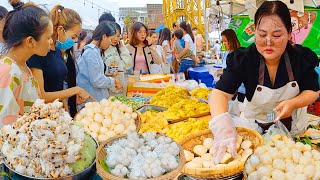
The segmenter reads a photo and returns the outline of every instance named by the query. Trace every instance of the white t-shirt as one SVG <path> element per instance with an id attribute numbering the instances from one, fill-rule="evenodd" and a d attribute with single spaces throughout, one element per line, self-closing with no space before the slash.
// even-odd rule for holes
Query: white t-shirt
<path id="1" fill-rule="evenodd" d="M 196 43 L 194 42 L 193 41 L 190 35 L 188 34 L 187 34 L 183 36 L 183 40 L 186 42 L 188 42 L 189 46 L 189 48 L 193 53 L 196 57 Z M 190 59 L 193 60 L 191 58 L 187 58 L 185 59 Z"/>
<path id="2" fill-rule="evenodd" d="M 221 45 L 218 43 L 216 43 L 213 48 L 216 54 L 220 54 L 221 49 Z"/>

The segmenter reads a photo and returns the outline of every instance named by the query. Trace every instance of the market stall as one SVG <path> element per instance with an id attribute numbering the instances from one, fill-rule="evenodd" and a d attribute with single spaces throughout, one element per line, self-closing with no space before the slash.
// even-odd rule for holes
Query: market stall
<path id="1" fill-rule="evenodd" d="M 299 136 L 291 138 L 286 136 L 285 132 L 281 130 L 271 130 L 262 136 L 257 130 L 246 122 L 238 123 L 237 158 L 233 158 L 230 153 L 226 153 L 219 164 L 215 164 L 212 159 L 215 150 L 212 145 L 213 135 L 208 129 L 208 122 L 211 118 L 208 105 L 205 101 L 208 97 L 211 90 L 207 88 L 196 88 L 189 91 L 182 87 L 171 85 L 162 88 L 153 95 L 149 101 L 141 101 L 131 97 L 112 97 L 108 100 L 88 103 L 77 114 L 73 122 L 62 108 L 62 104 L 58 102 L 46 104 L 38 100 L 33 107 L 31 112 L 20 118 L 15 124 L 5 127 L 1 130 L 3 141 L 1 150 L 5 158 L 5 165 L 9 168 L 8 174 L 24 179 L 48 178 L 52 179 L 60 177 L 76 177 L 96 179 L 112 179 L 119 180 L 140 178 L 157 179 L 242 179 L 243 175 L 249 179 L 266 179 L 270 178 L 296 175 L 302 178 L 315 179 L 319 178 L 319 138 L 320 132 L 319 117 L 308 115 L 312 122 L 307 131 Z M 272 152 L 279 154 L 270 154 L 276 163 L 268 164 L 269 160 L 263 152 Z M 305 169 L 298 174 L 286 169 L 292 168 Z M 17 152 L 24 149 L 26 159 L 18 159 L 22 154 Z M 32 148 L 38 148 L 43 154 L 33 154 Z M 51 155 L 60 155 L 66 159 L 59 159 Z M 284 158 L 278 153 L 282 152 L 287 154 Z M 93 170 L 96 163 L 97 175 Z M 75 147 L 74 142 L 78 142 L 80 146 Z M 34 156 L 40 159 L 29 160 Z M 68 129 L 72 130 L 68 133 L 63 133 Z M 46 150 L 40 150 L 45 147 L 51 147 Z M 24 163 L 32 162 L 29 166 Z M 37 167 L 34 171 L 31 167 Z M 64 149 L 65 143 L 68 148 Z M 13 158 L 12 154 L 17 154 Z"/>

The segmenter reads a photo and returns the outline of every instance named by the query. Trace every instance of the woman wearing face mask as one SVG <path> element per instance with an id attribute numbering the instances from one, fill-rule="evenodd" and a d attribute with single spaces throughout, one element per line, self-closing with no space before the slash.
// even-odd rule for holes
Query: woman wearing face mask
<path id="1" fill-rule="evenodd" d="M 131 28 L 130 38 L 129 45 L 126 46 L 129 50 L 129 51 L 134 63 L 133 68 L 135 71 L 139 71 L 143 74 L 150 74 L 151 72 L 151 68 L 152 64 L 156 64 L 159 65 L 163 62 L 161 57 L 158 54 L 156 50 L 156 46 L 152 45 L 153 46 L 149 46 L 147 41 L 146 38 L 148 34 L 148 30 L 146 26 L 142 23 L 140 22 L 135 22 Z M 161 70 L 161 65 L 160 68 Z"/>
<path id="2" fill-rule="evenodd" d="M 104 65 L 103 60 L 101 56 L 101 51 L 108 49 L 111 44 L 112 39 L 116 38 L 116 30 L 113 22 L 103 21 L 98 25 L 93 33 L 92 37 L 92 41 L 84 47 L 84 50 L 79 60 L 78 59 L 79 72 L 77 76 L 77 81 L 80 87 L 84 88 L 88 92 L 97 100 L 100 101 L 109 97 L 108 89 L 112 88 L 121 89 L 122 87 L 121 83 L 116 79 L 112 77 L 107 77 L 104 72 Z"/>
<path id="3" fill-rule="evenodd" d="M 46 102 L 51 102 L 56 99 L 63 100 L 66 108 L 66 99 L 77 95 L 77 99 L 78 103 L 86 102 L 88 98 L 91 98 L 89 94 L 80 87 L 74 87 L 64 90 L 64 83 L 67 79 L 68 73 L 71 73 L 75 68 L 71 69 L 73 70 L 67 68 L 67 63 L 64 59 L 64 55 L 66 55 L 66 59 L 70 59 L 71 56 L 70 53 L 66 54 L 66 50 L 71 49 L 74 45 L 77 40 L 79 35 L 81 31 L 81 25 L 82 21 L 78 13 L 71 9 L 62 7 L 61 5 L 57 5 L 50 11 L 50 17 L 53 23 L 53 27 L 54 31 L 52 36 L 53 42 L 50 50 L 47 56 L 44 57 L 36 56 L 31 57 L 28 62 L 27 62 L 39 84 L 42 97 Z M 69 61 L 69 62 L 74 68 L 74 63 Z M 76 107 L 72 107 L 73 109 Z"/>
<path id="4" fill-rule="evenodd" d="M 50 48 L 50 44 L 52 40 L 51 37 L 53 30 L 52 23 L 48 15 L 45 11 L 31 3 L 12 2 L 14 10 L 9 13 L 4 26 L 3 35 L 6 55 L 0 60 L 0 127 L 7 124 L 10 124 L 16 121 L 19 115 L 23 115 L 24 113 L 29 111 L 36 99 L 41 98 L 37 81 L 34 78 L 29 68 L 27 67 L 26 62 L 32 55 L 46 56 Z"/>
<path id="5" fill-rule="evenodd" d="M 217 164 L 227 149 L 235 156 L 236 154 L 236 141 L 237 133 L 231 117 L 228 113 L 228 101 L 243 82 L 245 86 L 247 102 L 244 112 L 244 117 L 259 124 L 263 129 L 267 129 L 273 123 L 280 120 L 288 129 L 294 135 L 304 131 L 308 123 L 306 107 L 317 99 L 319 95 L 318 77 L 314 69 L 318 64 L 317 56 L 313 51 L 300 45 L 292 45 L 289 43 L 292 29 L 290 13 L 288 8 L 282 1 L 265 1 L 258 9 L 255 15 L 254 21 L 256 29 L 255 32 L 255 43 L 245 49 L 240 49 L 236 50 L 229 55 L 227 59 L 227 66 L 211 95 L 210 102 L 211 113 L 213 118 L 209 123 L 210 128 L 215 136 L 214 141 L 215 152 L 217 152 L 214 159 Z"/>
<path id="6" fill-rule="evenodd" d="M 118 72 L 114 78 L 118 79 L 124 87 L 123 89 L 118 89 L 114 88 L 110 89 L 110 94 L 111 96 L 120 95 L 125 95 L 126 93 L 126 87 L 128 79 L 127 78 L 129 77 L 125 77 L 124 71 L 125 72 L 133 67 L 133 61 L 130 55 L 129 51 L 120 40 L 121 28 L 119 24 L 115 23 L 113 23 L 116 29 L 116 33 L 115 37 L 111 39 L 111 46 L 109 46 L 109 48 L 105 50 L 103 59 L 107 67 L 108 66 L 117 66 L 118 68 Z"/>

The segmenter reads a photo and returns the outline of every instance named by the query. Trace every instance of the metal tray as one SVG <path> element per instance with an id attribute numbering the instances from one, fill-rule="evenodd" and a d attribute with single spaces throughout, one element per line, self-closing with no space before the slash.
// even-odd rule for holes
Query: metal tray
<path id="1" fill-rule="evenodd" d="M 165 111 L 169 110 L 168 109 L 163 107 L 151 105 L 145 105 L 143 106 L 137 110 L 138 112 L 143 113 L 150 110 L 162 112 Z"/>
<path id="2" fill-rule="evenodd" d="M 190 177 L 190 176 L 183 175 L 179 176 L 177 180 L 242 180 L 243 178 L 243 173 L 242 172 L 235 175 L 223 178 L 215 179 L 209 178 L 205 178 L 203 179 L 202 177 L 202 179 Z"/>

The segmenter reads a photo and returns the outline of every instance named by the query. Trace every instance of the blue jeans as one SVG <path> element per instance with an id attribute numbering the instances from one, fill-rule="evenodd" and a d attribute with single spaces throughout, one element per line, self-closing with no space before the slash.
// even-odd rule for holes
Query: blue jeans
<path id="1" fill-rule="evenodd" d="M 190 68 L 191 67 L 195 65 L 195 62 L 192 60 L 186 59 L 182 59 L 180 63 L 179 72 L 179 73 L 184 72 Z"/>

